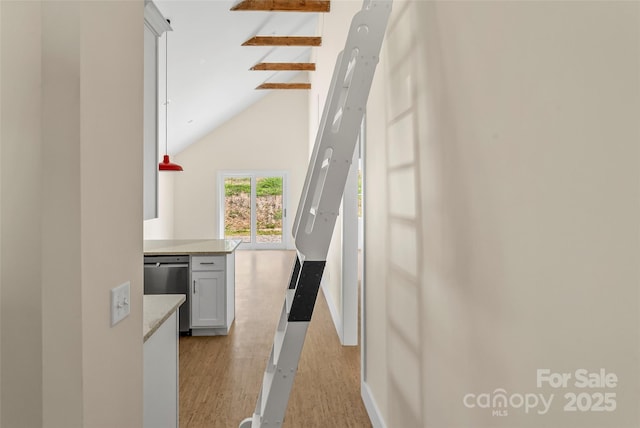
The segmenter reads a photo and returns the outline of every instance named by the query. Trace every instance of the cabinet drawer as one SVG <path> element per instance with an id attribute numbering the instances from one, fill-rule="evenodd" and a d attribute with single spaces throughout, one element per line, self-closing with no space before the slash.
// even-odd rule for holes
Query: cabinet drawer
<path id="1" fill-rule="evenodd" d="M 193 256 L 191 260 L 191 271 L 203 271 L 220 270 L 224 270 L 225 266 L 225 256 Z"/>

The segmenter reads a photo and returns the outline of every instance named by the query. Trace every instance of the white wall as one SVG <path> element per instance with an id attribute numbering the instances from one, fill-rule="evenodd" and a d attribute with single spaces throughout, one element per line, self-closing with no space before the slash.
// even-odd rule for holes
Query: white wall
<path id="1" fill-rule="evenodd" d="M 0 26 L 2 37 L 0 65 L 2 69 L 2 100 L 1 137 L 2 164 L 0 168 L 1 181 L 2 215 L 1 254 L 2 258 L 0 312 L 2 364 L 0 390 L 1 426 L 40 426 L 42 422 L 42 318 L 41 310 L 42 240 L 40 225 L 42 205 L 42 148 L 40 75 L 41 63 L 40 4 L 33 2 L 2 2 L 2 19 Z M 35 25 L 24 26 L 25 21 Z"/>
<path id="2" fill-rule="evenodd" d="M 144 239 L 173 239 L 174 235 L 174 182 L 176 175 L 180 175 L 180 172 L 168 171 L 159 171 L 157 187 L 158 206 L 157 218 L 145 220 L 143 226 Z M 164 104 L 165 94 L 165 83 L 166 77 L 164 72 L 166 59 L 165 50 L 164 51 L 166 33 L 163 33 L 158 40 L 158 58 L 159 70 L 157 78 L 158 80 L 158 99 L 160 100 L 157 121 L 158 119 L 158 158 L 157 163 L 162 161 L 165 150 L 166 137 L 165 128 L 165 108 Z M 173 155 L 170 159 L 174 160 Z"/>
<path id="3" fill-rule="evenodd" d="M 42 371 L 43 420 L 49 427 L 62 424 L 77 425 L 82 423 L 83 398 L 82 393 L 82 324 L 77 320 L 82 311 L 82 291 L 81 268 L 82 264 L 81 225 L 81 143 L 80 62 L 80 39 L 76 36 L 81 30 L 81 11 L 77 4 L 70 3 L 57 5 L 48 3 L 42 5 L 42 102 L 42 158 L 49 160 L 42 163 L 42 207 L 38 214 L 42 219 L 42 276 Z M 61 330 L 67 334 L 60 338 Z M 62 385 L 65 394 L 59 393 Z"/>
<path id="4" fill-rule="evenodd" d="M 366 158 L 366 382 L 387 427 L 634 427 L 639 425 L 638 284 L 638 221 L 640 217 L 638 153 L 640 104 L 640 6 L 633 2 L 426 2 L 396 3 L 379 75 L 370 101 Z M 492 393 L 499 387 L 513 393 L 555 394 L 550 411 L 544 416 L 509 407 L 507 417 L 492 416 L 491 409 L 464 407 L 464 394 Z M 536 388 L 536 369 L 571 373 L 580 368 L 615 372 L 619 379 L 617 388 L 580 390 L 570 381 L 566 389 Z M 614 412 L 563 412 L 567 392 L 616 392 L 617 408 Z"/>
<path id="5" fill-rule="evenodd" d="M 143 2 L 120 1 L 114 2 L 105 1 L 97 4 L 83 2 L 83 20 L 80 49 L 81 67 L 82 147 L 81 152 L 82 274 L 83 382 L 83 418 L 85 427 L 142 426 L 142 345 L 141 341 L 143 278 L 142 255 L 142 220 L 143 84 Z M 131 315 L 114 327 L 110 329 L 109 300 L 110 289 L 126 281 L 131 281 Z M 124 160 L 116 175 L 109 163 L 104 163 L 104 152 L 107 147 Z M 119 31 L 113 32 L 115 22 Z"/>
<path id="6" fill-rule="evenodd" d="M 174 194 L 174 239 L 218 238 L 217 173 L 224 170 L 289 170 L 289 205 L 288 209 L 290 225 L 286 232 L 290 235 L 293 218 L 304 182 L 308 161 L 308 92 L 295 90 L 272 92 L 229 121 L 186 149 L 175 157 L 175 161 L 184 167 L 184 171 L 175 175 Z"/>
<path id="7" fill-rule="evenodd" d="M 2 107 L 0 143 L 2 158 L 0 195 L 2 214 L 0 297 L 2 382 L 0 388 L 1 425 L 9 427 L 142 426 L 142 160 L 142 116 L 143 2 L 1 2 L 1 29 Z M 131 315 L 115 327 L 110 328 L 109 303 L 110 289 L 126 281 L 131 281 Z M 114 170 L 112 157 L 116 153 L 119 166 Z M 118 22 L 118 32 L 113 31 L 113 22 Z"/>

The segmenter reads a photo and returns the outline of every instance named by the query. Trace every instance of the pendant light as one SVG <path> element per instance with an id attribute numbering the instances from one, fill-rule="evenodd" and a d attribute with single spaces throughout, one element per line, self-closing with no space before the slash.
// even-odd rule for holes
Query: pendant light
<path id="1" fill-rule="evenodd" d="M 178 164 L 171 162 L 169 158 L 168 151 L 168 36 L 169 32 L 167 31 L 165 34 L 165 153 L 163 157 L 163 161 L 159 163 L 159 171 L 183 171 L 183 167 Z M 169 23 L 171 22 L 167 20 Z"/>

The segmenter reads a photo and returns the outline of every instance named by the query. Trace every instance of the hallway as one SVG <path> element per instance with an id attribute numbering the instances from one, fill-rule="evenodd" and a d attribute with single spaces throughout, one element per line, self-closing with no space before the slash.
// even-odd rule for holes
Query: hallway
<path id="1" fill-rule="evenodd" d="M 235 428 L 243 418 L 252 416 L 271 346 L 276 326 L 295 255 L 294 251 L 237 251 L 236 256 L 236 319 L 228 336 L 206 337 L 181 337 L 180 343 L 180 428 Z M 367 427 L 371 426 L 360 396 L 360 347 L 341 347 L 323 295 L 320 291 L 308 332 L 283 427 Z"/>

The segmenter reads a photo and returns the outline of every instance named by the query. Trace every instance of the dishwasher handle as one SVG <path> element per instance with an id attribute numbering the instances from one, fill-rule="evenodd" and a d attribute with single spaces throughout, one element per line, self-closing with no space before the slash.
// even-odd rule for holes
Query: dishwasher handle
<path id="1" fill-rule="evenodd" d="M 161 267 L 170 268 L 188 268 L 190 264 L 186 263 L 167 263 L 157 262 L 154 262 L 150 263 L 145 263 L 144 266 L 146 268 L 157 268 Z"/>

